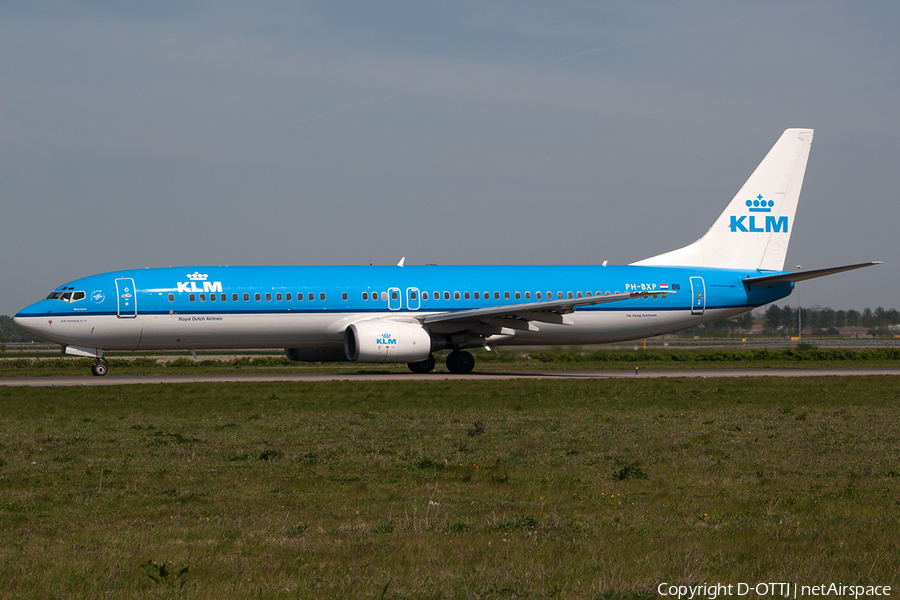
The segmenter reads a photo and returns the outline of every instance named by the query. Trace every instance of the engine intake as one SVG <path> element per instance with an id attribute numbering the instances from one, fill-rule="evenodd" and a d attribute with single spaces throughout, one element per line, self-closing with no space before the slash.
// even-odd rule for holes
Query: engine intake
<path id="1" fill-rule="evenodd" d="M 344 348 L 347 359 L 352 361 L 385 363 L 390 362 L 418 362 L 428 358 L 432 350 L 432 339 L 427 329 L 416 323 L 409 323 L 384 320 L 370 320 L 351 324 L 345 331 Z"/>

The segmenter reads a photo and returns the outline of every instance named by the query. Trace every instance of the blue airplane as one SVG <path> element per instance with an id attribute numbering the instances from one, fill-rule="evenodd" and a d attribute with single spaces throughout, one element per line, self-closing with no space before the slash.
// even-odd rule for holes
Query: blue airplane
<path id="1" fill-rule="evenodd" d="M 591 344 L 641 339 L 735 316 L 790 295 L 795 282 L 880 263 L 872 262 L 801 272 L 784 272 L 784 263 L 813 135 L 812 129 L 787 129 L 704 236 L 688 246 L 624 266 L 490 266 L 404 266 L 340 266 L 182 267 L 115 271 L 74 280 L 55 289 L 48 297 L 19 311 L 13 322 L 24 331 L 62 345 L 65 354 L 95 358 L 92 374 L 106 375 L 105 351 L 284 348 L 287 356 L 296 361 L 352 361 L 376 363 L 407 363 L 412 372 L 427 373 L 435 369 L 434 351 L 451 349 L 445 363 L 452 373 L 469 373 L 475 366 L 473 355 L 465 349 L 506 345 Z"/>

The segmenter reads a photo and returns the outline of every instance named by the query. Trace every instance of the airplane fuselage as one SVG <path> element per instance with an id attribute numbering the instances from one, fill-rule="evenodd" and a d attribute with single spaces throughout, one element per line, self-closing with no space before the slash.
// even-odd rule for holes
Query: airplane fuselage
<path id="1" fill-rule="evenodd" d="M 543 322 L 492 337 L 491 345 L 528 344 L 586 344 L 628 340 L 671 332 L 735 315 L 790 294 L 790 282 L 764 289 L 742 285 L 742 278 L 761 275 L 759 271 L 698 268 L 615 266 L 414 266 L 307 267 L 283 266 L 275 267 L 194 267 L 127 270 L 91 276 L 61 285 L 50 296 L 15 315 L 16 323 L 41 337 L 63 345 L 108 350 L 146 350 L 228 348 L 301 348 L 319 350 L 331 359 L 343 358 L 346 328 L 353 322 L 372 320 L 418 322 L 430 314 L 633 292 L 647 292 L 640 298 L 575 308 L 562 323 Z M 428 325 L 430 333 L 451 336 L 461 327 L 453 323 Z"/>

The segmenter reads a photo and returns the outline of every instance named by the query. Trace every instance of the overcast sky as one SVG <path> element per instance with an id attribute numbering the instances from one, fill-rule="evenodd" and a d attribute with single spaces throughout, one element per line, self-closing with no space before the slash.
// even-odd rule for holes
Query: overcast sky
<path id="1" fill-rule="evenodd" d="M 624 264 L 688 244 L 703 234 L 786 127 L 812 127 L 816 132 L 785 267 L 819 268 L 877 259 L 885 265 L 799 284 L 802 304 L 839 308 L 898 307 L 900 228 L 900 3 L 892 1 L 478 2 L 4 2 L 0 12 L 0 314 L 13 314 L 68 280 L 108 270 L 150 266 L 225 264 L 394 264 L 404 255 L 408 264 Z"/>

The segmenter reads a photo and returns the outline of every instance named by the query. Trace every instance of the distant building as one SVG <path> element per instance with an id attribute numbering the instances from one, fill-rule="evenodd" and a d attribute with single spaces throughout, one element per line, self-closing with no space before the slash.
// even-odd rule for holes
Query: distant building
<path id="1" fill-rule="evenodd" d="M 853 327 L 841 327 L 838 334 L 843 337 L 860 338 L 868 338 L 872 337 L 868 332 L 868 328 L 859 326 Z"/>
<path id="2" fill-rule="evenodd" d="M 835 336 L 840 335 L 840 330 L 834 327 L 830 327 L 826 329 L 822 328 L 818 329 L 815 333 L 815 335 L 831 336 Z"/>

